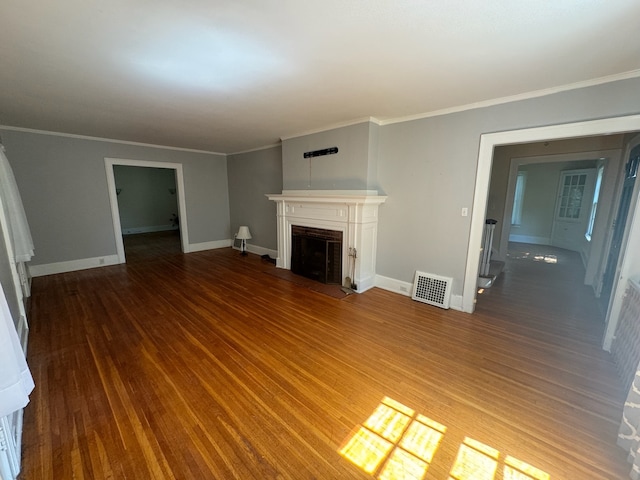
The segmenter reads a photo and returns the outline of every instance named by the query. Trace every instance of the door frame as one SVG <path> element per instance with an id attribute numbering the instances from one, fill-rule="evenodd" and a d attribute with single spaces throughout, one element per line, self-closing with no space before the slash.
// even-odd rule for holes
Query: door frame
<path id="1" fill-rule="evenodd" d="M 475 187 L 463 290 L 462 310 L 470 313 L 474 312 L 477 292 L 477 282 L 483 229 L 485 220 L 494 148 L 503 145 L 563 139 L 568 138 L 625 133 L 640 130 L 640 115 L 626 116 L 524 129 L 482 134 L 480 139 Z M 605 339 L 605 349 L 613 336 L 617 322 L 611 315 L 611 309 L 609 309 Z M 624 289 L 614 285 L 614 297 L 622 295 L 619 291 Z M 640 223 L 640 215 L 636 215 L 630 223 Z"/>
<path id="2" fill-rule="evenodd" d="M 189 245 L 184 180 L 182 164 L 178 163 L 174 163 L 151 161 L 111 158 L 105 157 L 105 164 L 107 181 L 114 231 L 115 240 L 118 259 L 118 263 L 126 263 L 125 253 L 115 181 L 114 168 L 115 165 L 140 167 L 147 168 L 153 168 L 174 169 L 176 178 L 176 191 L 179 214 L 180 224 L 181 249 L 183 253 L 189 253 Z"/>

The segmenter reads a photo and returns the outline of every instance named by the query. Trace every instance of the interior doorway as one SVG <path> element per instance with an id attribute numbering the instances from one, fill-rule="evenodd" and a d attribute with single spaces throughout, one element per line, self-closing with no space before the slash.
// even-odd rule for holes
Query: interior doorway
<path id="1" fill-rule="evenodd" d="M 631 151 L 624 170 L 624 178 L 621 195 L 619 201 L 618 212 L 613 227 L 613 231 L 606 270 L 603 278 L 602 293 L 608 297 L 610 296 L 613 287 L 618 261 L 623 243 L 625 229 L 635 184 L 640 164 L 640 145 L 636 145 Z"/>
<path id="2" fill-rule="evenodd" d="M 114 167 L 121 166 L 138 167 L 169 170 L 173 171 L 175 182 L 175 191 L 167 193 L 175 196 L 175 200 L 178 212 L 175 221 L 179 223 L 180 248 L 183 253 L 188 253 L 188 230 L 185 201 L 185 193 L 183 173 L 181 164 L 135 160 L 105 158 L 105 164 L 107 179 L 114 229 L 114 235 L 119 263 L 126 263 L 126 258 L 121 215 L 118 199 L 118 194 L 124 194 L 124 189 L 119 189 L 116 183 L 116 177 L 114 171 Z M 143 234 L 153 232 L 137 232 Z"/>
<path id="3" fill-rule="evenodd" d="M 640 115 L 630 116 L 560 125 L 502 132 L 482 135 L 480 143 L 473 209 L 464 285 L 463 290 L 463 310 L 467 312 L 474 312 L 477 290 L 477 282 L 483 230 L 487 208 L 488 194 L 494 150 L 496 146 L 532 142 L 536 142 L 617 133 L 626 133 L 640 130 Z M 611 322 L 608 317 L 604 343 L 606 349 L 615 331 L 616 321 Z M 622 296 L 615 284 L 613 296 Z M 633 222 L 640 222 L 637 217 Z M 625 258 L 623 252 L 620 257 Z"/>

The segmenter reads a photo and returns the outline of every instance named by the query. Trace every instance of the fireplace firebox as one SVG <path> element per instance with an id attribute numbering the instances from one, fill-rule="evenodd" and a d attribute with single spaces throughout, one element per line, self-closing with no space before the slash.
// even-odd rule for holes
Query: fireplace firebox
<path id="1" fill-rule="evenodd" d="M 291 230 L 292 249 L 291 258 L 291 268 L 292 272 L 326 284 L 342 284 L 342 232 L 310 227 L 292 225 Z"/>

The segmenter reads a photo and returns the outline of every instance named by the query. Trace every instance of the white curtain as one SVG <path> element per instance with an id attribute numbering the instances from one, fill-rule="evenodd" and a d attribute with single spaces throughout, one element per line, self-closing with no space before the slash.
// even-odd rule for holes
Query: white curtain
<path id="1" fill-rule="evenodd" d="M 30 261 L 34 254 L 34 246 L 24 209 L 13 173 L 4 151 L 4 147 L 0 144 L 0 193 L 8 222 L 8 226 L 16 262 L 26 262 Z"/>
<path id="2" fill-rule="evenodd" d="M 8 415 L 25 406 L 29 400 L 28 396 L 35 386 L 26 361 L 16 329 L 17 320 L 12 317 L 2 285 L 0 283 L 0 418 Z M 23 206 L 17 187 L 13 173 L 4 152 L 4 147 L 0 146 L 0 202 L 2 210 L 0 214 L 7 220 L 3 224 L 9 234 L 7 240 L 12 245 L 6 245 L 9 251 L 13 250 L 13 256 L 12 263 L 26 262 L 32 258 L 34 247 Z M 15 264 L 9 267 L 15 269 Z"/>
<path id="3" fill-rule="evenodd" d="M 27 405 L 29 400 L 28 396 L 35 386 L 25 358 L 12 318 L 2 286 L 0 284 L 0 417 L 6 416 Z"/>

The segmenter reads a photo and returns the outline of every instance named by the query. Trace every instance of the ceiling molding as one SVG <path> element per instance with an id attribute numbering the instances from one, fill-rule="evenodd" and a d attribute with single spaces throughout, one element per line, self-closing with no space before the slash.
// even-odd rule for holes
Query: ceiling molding
<path id="1" fill-rule="evenodd" d="M 381 125 L 381 121 L 374 117 L 360 117 L 362 118 L 355 119 L 348 121 L 331 124 L 324 127 L 319 128 L 285 136 L 281 136 L 281 141 L 297 138 L 309 135 L 323 132 L 339 128 L 342 128 L 363 123 L 373 123 L 377 125 Z"/>
<path id="2" fill-rule="evenodd" d="M 562 92 L 584 88 L 618 81 L 640 77 L 640 69 L 617 74 L 611 75 L 550 88 L 509 96 L 444 109 L 402 117 L 392 118 L 378 121 L 380 125 L 388 125 L 450 114 L 475 109 L 498 105 L 540 97 Z"/>
<path id="3" fill-rule="evenodd" d="M 245 154 L 268 149 L 282 146 L 281 142 L 277 143 L 254 148 L 246 150 L 230 153 L 227 154 L 228 156 L 235 155 Z"/>
<path id="4" fill-rule="evenodd" d="M 169 150 L 196 153 L 225 156 L 228 154 L 218 152 L 170 146 L 145 143 L 98 137 L 83 135 L 49 131 L 4 125 L 0 125 L 0 130 L 4 130 L 47 135 L 79 139 L 105 142 L 136 146 L 146 147 Z"/>

